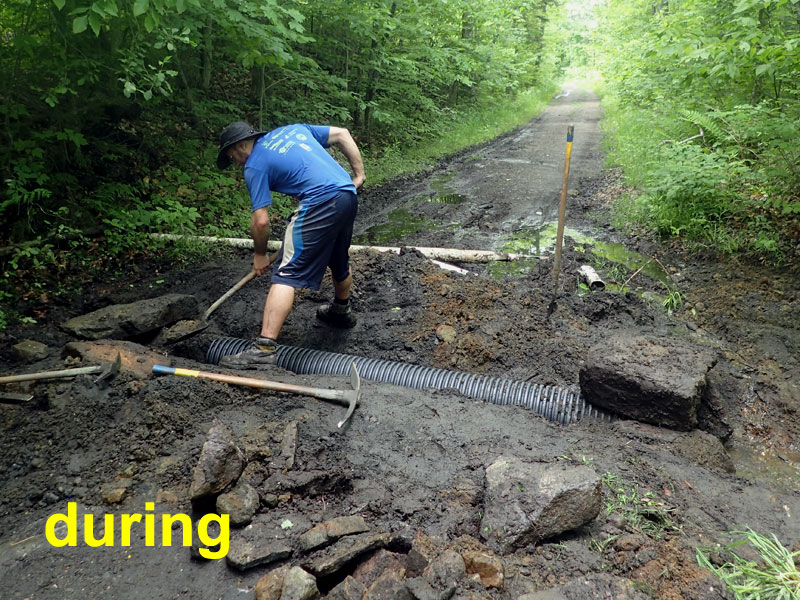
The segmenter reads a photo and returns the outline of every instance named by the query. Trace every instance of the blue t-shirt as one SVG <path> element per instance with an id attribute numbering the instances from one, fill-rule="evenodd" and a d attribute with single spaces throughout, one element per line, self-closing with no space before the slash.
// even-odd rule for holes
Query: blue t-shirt
<path id="1" fill-rule="evenodd" d="M 244 175 L 254 210 L 272 205 L 271 190 L 299 198 L 301 206 L 312 206 L 329 199 L 342 190 L 356 191 L 351 177 L 327 151 L 330 127 L 295 124 L 276 129 L 257 139 L 244 168 Z"/>

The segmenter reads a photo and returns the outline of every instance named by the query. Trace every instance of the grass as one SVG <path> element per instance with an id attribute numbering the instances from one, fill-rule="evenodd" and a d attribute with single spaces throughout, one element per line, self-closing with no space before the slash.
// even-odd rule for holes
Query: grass
<path id="1" fill-rule="evenodd" d="M 672 519 L 670 514 L 673 510 L 661 501 L 651 492 L 647 491 L 643 492 L 638 485 L 624 481 L 618 476 L 607 472 L 602 479 L 610 493 L 607 497 L 605 506 L 606 514 L 619 513 L 629 526 L 646 534 L 658 538 L 667 532 L 680 530 L 678 526 Z"/>
<path id="2" fill-rule="evenodd" d="M 696 552 L 698 564 L 720 578 L 737 600 L 797 600 L 800 596 L 800 571 L 797 564 L 800 560 L 800 551 L 792 552 L 783 546 L 773 533 L 768 536 L 759 534 L 749 528 L 743 531 L 735 531 L 730 533 L 740 538 L 728 545 L 712 547 L 697 547 Z M 760 558 L 758 562 L 741 557 L 733 550 L 745 544 L 753 546 Z M 711 557 L 715 553 L 720 553 L 729 557 L 726 563 L 719 566 L 712 564 Z"/>

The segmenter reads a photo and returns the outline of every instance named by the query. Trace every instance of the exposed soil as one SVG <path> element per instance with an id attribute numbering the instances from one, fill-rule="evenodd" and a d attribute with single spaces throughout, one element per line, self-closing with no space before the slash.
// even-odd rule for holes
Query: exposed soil
<path id="1" fill-rule="evenodd" d="M 355 254 L 353 303 L 360 323 L 350 331 L 333 331 L 315 321 L 315 308 L 332 295 L 328 279 L 320 291 L 300 291 L 280 341 L 285 344 L 554 385 L 578 392 L 578 375 L 589 348 L 611 332 L 646 333 L 689 340 L 717 350 L 719 359 L 710 376 L 715 406 L 706 406 L 700 428 L 711 435 L 675 432 L 629 421 L 554 424 L 525 408 L 492 405 L 447 391 L 409 389 L 363 380 L 363 399 L 348 426 L 336 429 L 344 408 L 305 396 L 259 391 L 190 377 L 140 377 L 127 370 L 108 383 L 94 384 L 92 375 L 16 387 L 33 393 L 34 401 L 19 405 L 1 404 L 0 505 L 0 598 L 253 598 L 256 581 L 282 562 L 238 572 L 223 560 L 195 561 L 187 547 L 146 547 L 143 532 L 130 546 L 53 548 L 44 537 L 45 519 L 76 501 L 82 513 L 142 513 L 154 501 L 157 513 L 192 513 L 188 487 L 209 427 L 216 418 L 229 426 L 250 462 L 242 477 L 259 490 L 261 506 L 254 522 L 290 545 L 309 527 L 338 516 L 362 514 L 372 532 L 390 532 L 389 550 L 407 558 L 410 548 L 488 551 L 480 530 L 485 468 L 503 453 L 526 461 L 588 465 L 611 482 L 650 498 L 672 525 L 657 533 L 626 513 L 610 487 L 604 487 L 608 510 L 583 527 L 501 557 L 506 575 L 501 587 L 487 587 L 473 576 L 459 579 L 453 598 L 509 598 L 559 588 L 562 598 L 712 599 L 728 597 L 717 579 L 696 565 L 695 547 L 730 542 L 729 532 L 746 528 L 775 535 L 789 548 L 800 541 L 800 389 L 800 287 L 797 273 L 689 254 L 640 234 L 624 236 L 609 224 L 608 205 L 623 189 L 616 174 L 602 169 L 597 99 L 581 89 L 559 96 L 541 117 L 506 136 L 442 161 L 432 172 L 367 190 L 361 195 L 357 234 L 368 240 L 395 209 L 425 225 L 380 240 L 381 245 L 501 250 L 511 235 L 553 220 L 560 192 L 566 124 L 575 124 L 567 224 L 605 242 L 620 242 L 663 265 L 684 304 L 670 314 L 646 292 L 664 294 L 664 283 L 631 269 L 599 269 L 608 282 L 630 280 L 627 293 L 579 293 L 578 266 L 592 263 L 592 243 L 566 239 L 555 313 L 547 315 L 553 295 L 552 250 L 513 274 L 498 278 L 496 266 L 462 262 L 466 275 L 442 269 L 411 248 L 396 254 Z M 5 374 L 65 367 L 60 350 L 72 339 L 58 327 L 66 319 L 104 306 L 177 292 L 193 294 L 207 307 L 250 268 L 249 252 L 232 250 L 216 261 L 179 269 L 142 265 L 127 279 L 101 283 L 33 325 L 5 332 L 0 348 Z M 162 354 L 164 364 L 205 369 L 205 349 L 220 336 L 248 338 L 258 333 L 268 277 L 249 283 L 216 312 L 207 331 L 166 349 L 154 346 L 153 338 L 135 341 Z M 29 366 L 12 360 L 9 347 L 24 338 L 45 342 L 52 356 Z M 273 367 L 264 376 L 317 387 L 348 388 L 346 377 L 292 374 Z M 277 460 L 285 430 L 298 422 L 297 450 L 291 469 Z M 358 565 L 318 583 L 325 593 Z M 269 483 L 283 473 L 287 492 L 274 497 Z M 253 526 L 231 531 L 231 543 L 252 534 Z M 285 564 L 302 564 L 309 558 L 298 550 Z M 453 201 L 428 201 L 444 195 Z"/>

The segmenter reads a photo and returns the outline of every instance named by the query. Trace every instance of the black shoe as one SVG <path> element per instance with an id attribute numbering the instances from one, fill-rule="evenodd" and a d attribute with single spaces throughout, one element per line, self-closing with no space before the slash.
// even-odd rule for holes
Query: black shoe
<path id="1" fill-rule="evenodd" d="M 223 356 L 218 364 L 223 367 L 241 369 L 256 369 L 265 366 L 277 364 L 277 345 L 275 341 L 268 338 L 260 337 L 254 341 L 250 347 L 236 354 Z"/>
<path id="2" fill-rule="evenodd" d="M 354 327 L 357 322 L 355 315 L 353 315 L 349 304 L 343 304 L 331 303 L 318 308 L 316 316 L 321 321 L 333 327 L 348 329 Z"/>

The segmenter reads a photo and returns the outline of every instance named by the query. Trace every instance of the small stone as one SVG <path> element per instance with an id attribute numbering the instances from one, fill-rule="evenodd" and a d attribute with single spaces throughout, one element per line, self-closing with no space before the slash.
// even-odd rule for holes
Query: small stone
<path id="1" fill-rule="evenodd" d="M 292 549 L 279 541 L 269 542 L 254 542 L 247 540 L 235 540 L 231 542 L 229 551 L 226 557 L 228 565 L 241 571 L 247 570 L 257 566 L 279 561 L 286 559 L 292 555 Z"/>
<path id="2" fill-rule="evenodd" d="M 360 515 L 338 517 L 324 523 L 319 524 L 301 535 L 299 541 L 302 548 L 306 551 L 318 548 L 333 542 L 342 537 L 368 531 L 365 521 Z"/>
<path id="3" fill-rule="evenodd" d="M 320 598 L 320 593 L 317 587 L 315 577 L 300 567 L 296 566 L 291 568 L 284 578 L 282 591 L 280 596 L 281 600 L 312 600 Z"/>
<path id="4" fill-rule="evenodd" d="M 363 583 L 348 575 L 344 580 L 333 589 L 326 597 L 329 600 L 362 600 L 366 592 L 366 588 Z"/>
<path id="5" fill-rule="evenodd" d="M 162 503 L 176 505 L 180 502 L 178 496 L 175 492 L 168 490 L 159 490 L 156 497 L 156 503 Z"/>
<path id="6" fill-rule="evenodd" d="M 122 487 L 105 490 L 102 494 L 102 497 L 105 502 L 109 504 L 116 504 L 120 503 L 124 499 L 126 492 L 126 488 Z"/>
<path id="7" fill-rule="evenodd" d="M 504 581 L 504 566 L 502 561 L 497 557 L 481 552 L 466 552 L 463 556 L 465 563 L 467 574 L 476 574 L 480 577 L 480 581 L 485 588 L 502 588 Z"/>
<path id="8" fill-rule="evenodd" d="M 229 492 L 221 494 L 216 501 L 217 514 L 228 514 L 230 519 L 230 523 L 235 526 L 240 526 L 249 524 L 259 507 L 259 498 L 258 494 L 254 488 L 245 482 L 239 481 L 233 489 Z"/>
<path id="9" fill-rule="evenodd" d="M 289 571 L 289 566 L 285 565 L 274 570 L 260 578 L 255 587 L 255 594 L 256 600 L 280 600 L 283 587 L 284 578 Z"/>
<path id="10" fill-rule="evenodd" d="M 440 324 L 436 329 L 436 333 L 440 340 L 447 343 L 451 343 L 455 341 L 457 335 L 455 330 L 452 326 L 444 324 Z"/>
<path id="11" fill-rule="evenodd" d="M 634 551 L 639 549 L 645 541 L 643 535 L 633 534 L 627 534 L 621 536 L 614 541 L 614 547 L 620 551 Z"/>

